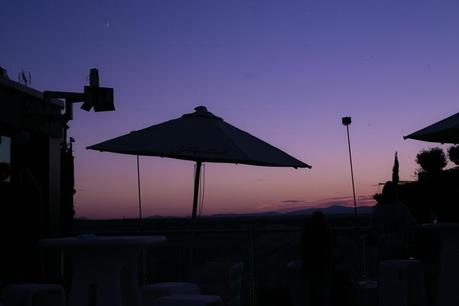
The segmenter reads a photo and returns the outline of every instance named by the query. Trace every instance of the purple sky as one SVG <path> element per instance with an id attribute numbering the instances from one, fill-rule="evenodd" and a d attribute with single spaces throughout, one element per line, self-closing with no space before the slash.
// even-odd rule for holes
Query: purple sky
<path id="1" fill-rule="evenodd" d="M 114 87 L 117 111 L 109 113 L 87 113 L 76 108 L 69 134 L 76 139 L 76 207 L 78 216 L 107 218 L 137 216 L 137 199 L 135 157 L 86 150 L 85 146 L 191 112 L 196 105 L 206 105 L 209 110 L 234 125 L 282 149 L 313 166 L 311 170 L 278 169 L 236 165 L 206 164 L 204 214 L 277 210 L 347 201 L 352 194 L 345 128 L 341 124 L 342 115 L 352 116 L 351 137 L 358 204 L 368 204 L 367 198 L 378 191 L 377 183 L 390 179 L 394 152 L 399 151 L 401 180 L 414 179 L 416 153 L 421 149 L 436 145 L 409 140 L 403 141 L 402 136 L 459 111 L 459 1 L 248 1 L 189 0 L 137 1 L 5 1 L 0 3 L 0 63 L 14 80 L 21 69 L 32 72 L 32 87 L 42 90 L 80 91 L 88 81 L 89 68 L 98 67 L 102 86 Z M 144 215 L 187 215 L 191 213 L 193 171 L 192 162 L 142 157 Z"/>

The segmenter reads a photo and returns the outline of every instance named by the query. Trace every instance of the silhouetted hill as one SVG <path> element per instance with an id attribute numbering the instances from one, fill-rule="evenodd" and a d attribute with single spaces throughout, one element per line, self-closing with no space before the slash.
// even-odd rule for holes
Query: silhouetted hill
<path id="1" fill-rule="evenodd" d="M 251 217 L 249 216 L 258 217 L 262 217 L 264 216 L 269 217 L 276 216 L 280 216 L 284 215 L 284 213 L 275 211 L 271 211 L 267 212 L 254 213 L 234 214 L 216 214 L 208 216 L 204 216 L 207 218 L 218 218 L 245 217 Z"/>
<path id="2" fill-rule="evenodd" d="M 354 208 L 352 207 L 347 207 L 339 205 L 334 205 L 329 207 L 321 208 L 309 208 L 298 210 L 292 211 L 285 214 L 290 215 L 309 215 L 316 211 L 321 211 L 326 215 L 352 214 L 354 214 Z M 357 213 L 360 214 L 370 214 L 372 209 L 372 206 L 359 206 L 361 207 L 357 207 Z"/>
<path id="3" fill-rule="evenodd" d="M 321 208 L 305 208 L 287 212 L 272 211 L 255 213 L 230 213 L 207 215 L 200 217 L 200 219 L 240 218 L 263 217 L 286 217 L 303 216 L 312 215 L 316 211 L 322 211 L 326 215 L 330 216 L 335 215 L 354 215 L 354 208 L 340 205 L 332 205 L 332 206 Z M 189 219 L 189 217 L 178 217 L 170 216 L 154 215 L 143 218 L 146 220 L 176 220 Z M 372 206 L 361 206 L 357 208 L 358 214 L 366 215 L 371 214 Z M 83 217 L 75 219 L 82 221 L 90 220 L 90 219 Z M 131 220 L 137 220 L 136 218 Z M 112 220 L 115 221 L 116 219 Z"/>
<path id="4" fill-rule="evenodd" d="M 218 214 L 207 216 L 205 217 L 210 218 L 220 218 L 243 217 L 264 217 L 287 216 L 291 216 L 310 215 L 316 211 L 322 211 L 324 214 L 329 215 L 354 214 L 354 208 L 338 205 L 332 205 L 332 206 L 321 208 L 306 208 L 292 211 L 288 212 L 283 212 L 273 211 L 256 213 L 236 214 Z M 370 206 L 361 206 L 357 208 L 358 214 L 370 214 L 372 207 Z"/>

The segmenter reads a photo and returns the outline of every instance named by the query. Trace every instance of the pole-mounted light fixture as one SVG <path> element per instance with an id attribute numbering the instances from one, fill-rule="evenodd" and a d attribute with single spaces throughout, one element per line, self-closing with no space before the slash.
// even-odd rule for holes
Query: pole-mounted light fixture
<path id="1" fill-rule="evenodd" d="M 89 86 L 84 86 L 84 92 L 45 91 L 43 93 L 43 100 L 47 101 L 50 99 L 65 99 L 65 109 L 64 114 L 62 114 L 57 117 L 53 116 L 52 121 L 60 121 L 66 123 L 73 119 L 73 103 L 83 103 L 81 110 L 90 111 L 93 107 L 95 112 L 110 111 L 115 111 L 114 102 L 113 88 L 99 87 L 99 77 L 98 70 L 93 67 L 90 71 L 90 82 Z M 64 125 L 63 145 L 67 147 L 67 133 L 68 125 Z"/>
<path id="2" fill-rule="evenodd" d="M 68 121 L 73 119 L 73 104 L 82 102 L 81 110 L 90 111 L 93 107 L 95 112 L 110 111 L 115 111 L 114 102 L 113 88 L 99 87 L 99 75 L 97 69 L 90 69 L 90 82 L 89 86 L 84 86 L 84 93 L 76 92 L 48 91 L 43 91 L 43 98 L 46 100 L 53 98 L 65 100 L 65 111 L 63 120 Z"/>

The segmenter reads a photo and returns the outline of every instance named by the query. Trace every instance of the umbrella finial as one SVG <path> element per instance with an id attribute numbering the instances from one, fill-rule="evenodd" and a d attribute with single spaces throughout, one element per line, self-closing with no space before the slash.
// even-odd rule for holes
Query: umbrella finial
<path id="1" fill-rule="evenodd" d="M 193 109 L 197 112 L 208 112 L 207 108 L 204 106 L 198 106 Z"/>

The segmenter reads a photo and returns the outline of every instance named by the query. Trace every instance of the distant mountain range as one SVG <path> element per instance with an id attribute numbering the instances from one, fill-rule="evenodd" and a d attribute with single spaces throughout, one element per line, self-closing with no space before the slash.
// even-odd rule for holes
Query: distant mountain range
<path id="1" fill-rule="evenodd" d="M 209 218 L 233 218 L 256 217 L 276 217 L 303 216 L 312 215 L 316 211 L 320 211 L 329 216 L 336 215 L 354 215 L 354 209 L 355 208 L 341 205 L 331 205 L 331 206 L 320 208 L 315 207 L 309 208 L 304 208 L 290 211 L 286 212 L 275 211 L 271 211 L 255 213 L 237 213 L 219 214 L 207 215 L 200 217 L 204 219 Z M 147 219 L 154 220 L 165 219 L 177 219 L 190 218 L 188 217 L 166 216 L 158 215 L 154 215 L 144 218 Z M 357 209 L 357 213 L 361 215 L 366 215 L 371 214 L 372 208 L 374 206 L 358 206 Z M 92 220 L 84 217 L 77 217 L 76 219 L 83 221 L 84 220 Z M 138 218 L 132 218 L 132 220 L 136 220 Z M 119 219 L 112 219 L 115 220 L 121 220 Z"/>
<path id="2" fill-rule="evenodd" d="M 286 216 L 307 215 L 311 215 L 316 211 L 320 211 L 327 215 L 353 214 L 354 214 L 354 207 L 349 207 L 338 205 L 332 205 L 332 206 L 321 208 L 305 208 L 297 210 L 286 212 L 272 211 L 256 213 L 232 214 L 217 214 L 206 216 L 204 216 L 208 218 L 217 217 L 219 218 L 224 217 L 233 217 L 256 216 L 264 216 L 268 217 L 277 216 Z M 373 206 L 361 206 L 357 208 L 357 214 L 370 214 Z"/>

